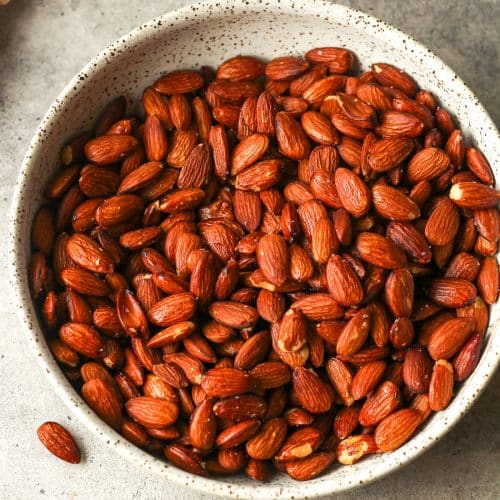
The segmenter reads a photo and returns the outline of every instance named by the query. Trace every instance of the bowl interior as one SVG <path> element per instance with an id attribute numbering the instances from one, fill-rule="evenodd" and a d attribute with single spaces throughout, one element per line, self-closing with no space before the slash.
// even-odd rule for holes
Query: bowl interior
<path id="1" fill-rule="evenodd" d="M 444 106 L 454 113 L 468 141 L 473 137 L 498 174 L 499 139 L 496 129 L 485 111 L 461 80 L 434 55 L 402 33 L 371 17 L 338 5 L 302 0 L 286 4 L 233 2 L 225 0 L 191 6 L 165 15 L 142 26 L 112 45 L 86 67 L 66 88 L 45 117 L 30 146 L 17 186 L 11 234 L 11 269 L 23 320 L 27 326 L 30 340 L 57 391 L 90 427 L 112 443 L 120 452 L 175 482 L 215 494 L 260 498 L 299 496 L 306 495 L 310 497 L 348 489 L 392 471 L 430 446 L 465 412 L 479 394 L 498 362 L 500 341 L 490 334 L 483 356 L 475 372 L 460 389 L 448 408 L 432 417 L 421 432 L 402 448 L 390 454 L 374 456 L 350 467 L 333 468 L 331 472 L 306 484 L 298 483 L 282 475 L 275 477 L 269 484 L 259 485 L 244 477 L 234 477 L 212 480 L 195 477 L 161 462 L 122 440 L 90 411 L 64 378 L 46 347 L 29 296 L 26 277 L 29 258 L 30 227 L 33 215 L 43 199 L 43 187 L 59 166 L 59 152 L 67 139 L 89 128 L 106 102 L 117 95 L 125 95 L 134 111 L 143 89 L 168 70 L 214 65 L 236 54 L 250 54 L 269 59 L 278 55 L 301 54 L 315 46 L 333 46 L 348 47 L 356 53 L 363 69 L 376 62 L 391 62 L 408 71 L 422 87 L 431 90 Z M 492 331 L 498 322 L 498 307 L 494 306 L 491 313 Z"/>

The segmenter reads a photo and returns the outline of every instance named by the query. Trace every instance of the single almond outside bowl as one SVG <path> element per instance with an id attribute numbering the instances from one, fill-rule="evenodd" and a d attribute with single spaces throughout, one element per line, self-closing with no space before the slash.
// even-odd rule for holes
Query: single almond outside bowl
<path id="1" fill-rule="evenodd" d="M 374 455 L 351 466 L 335 466 L 319 478 L 303 483 L 297 482 L 282 474 L 275 475 L 270 482 L 261 484 L 241 475 L 213 479 L 192 475 L 164 462 L 129 443 L 97 417 L 68 382 L 49 351 L 30 296 L 27 279 L 27 268 L 30 252 L 30 230 L 33 217 L 43 198 L 43 188 L 58 165 L 61 148 L 68 139 L 89 128 L 106 102 L 118 95 L 124 94 L 130 103 L 138 103 L 143 89 L 161 74 L 171 70 L 219 64 L 224 60 L 238 54 L 249 54 L 268 59 L 281 55 L 301 54 L 313 47 L 330 46 L 347 47 L 355 52 L 363 69 L 376 62 L 391 62 L 411 74 L 421 87 L 429 90 L 456 116 L 468 141 L 478 146 L 489 160 L 496 175 L 500 178 L 500 138 L 497 130 L 484 108 L 464 83 L 437 56 L 405 34 L 379 20 L 353 9 L 327 2 L 304 0 L 254 3 L 241 0 L 214 0 L 190 6 L 168 13 L 142 25 L 111 45 L 91 61 L 65 88 L 45 115 L 30 144 L 18 177 L 11 214 L 9 242 L 9 272 L 15 296 L 13 300 L 29 342 L 43 371 L 60 397 L 89 429 L 130 461 L 178 485 L 204 493 L 235 498 L 253 498 L 257 499 L 317 497 L 346 491 L 379 478 L 410 462 L 446 434 L 469 409 L 484 389 L 500 361 L 500 335 L 494 334 L 498 327 L 500 305 L 494 304 L 490 310 L 490 325 L 481 359 L 473 374 L 462 384 L 448 407 L 432 416 L 421 430 L 401 448 L 391 453 Z"/>

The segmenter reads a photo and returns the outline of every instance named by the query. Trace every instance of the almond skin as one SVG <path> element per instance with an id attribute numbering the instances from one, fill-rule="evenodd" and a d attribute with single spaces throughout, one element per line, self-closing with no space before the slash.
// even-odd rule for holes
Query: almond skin
<path id="1" fill-rule="evenodd" d="M 288 113 L 281 112 L 276 115 L 276 134 L 280 151 L 283 155 L 293 160 L 299 160 L 307 156 L 310 150 L 310 142 L 300 124 Z"/>
<path id="2" fill-rule="evenodd" d="M 408 180 L 411 184 L 416 184 L 417 182 L 434 179 L 446 171 L 449 166 L 450 161 L 445 152 L 437 148 L 429 147 L 421 150 L 409 161 L 406 172 Z"/>

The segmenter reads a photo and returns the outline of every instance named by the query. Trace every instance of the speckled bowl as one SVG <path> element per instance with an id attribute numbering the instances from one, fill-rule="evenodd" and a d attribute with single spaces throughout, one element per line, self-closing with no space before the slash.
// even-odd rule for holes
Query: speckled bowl
<path id="1" fill-rule="evenodd" d="M 325 2 L 305 0 L 291 2 L 218 0 L 188 7 L 164 15 L 141 26 L 111 45 L 88 64 L 65 88 L 43 119 L 30 144 L 18 179 L 12 212 L 9 259 L 11 278 L 17 307 L 26 335 L 44 372 L 62 399 L 90 430 L 128 459 L 174 483 L 206 493 L 236 498 L 245 497 L 260 498 L 315 497 L 347 490 L 381 477 L 415 458 L 443 436 L 467 411 L 484 388 L 499 362 L 500 335 L 492 335 L 498 324 L 499 306 L 493 307 L 491 317 L 492 325 L 480 363 L 474 373 L 459 390 L 447 409 L 433 416 L 416 436 L 397 451 L 368 458 L 351 467 L 334 467 L 328 474 L 306 483 L 298 483 L 281 474 L 267 484 L 259 484 L 245 477 L 206 479 L 186 473 L 155 458 L 124 440 L 93 413 L 66 380 L 48 350 L 30 298 L 26 276 L 30 250 L 30 227 L 33 215 L 42 201 L 42 188 L 57 166 L 59 152 L 66 139 L 89 127 L 105 103 L 117 94 L 125 94 L 131 103 L 138 101 L 142 90 L 161 73 L 178 68 L 187 68 L 207 64 L 215 66 L 228 57 L 243 53 L 269 58 L 285 54 L 300 54 L 315 46 L 345 46 L 355 51 L 364 67 L 379 61 L 393 62 L 413 75 L 421 86 L 430 90 L 456 115 L 469 142 L 473 138 L 492 163 L 498 177 L 500 145 L 498 133 L 486 111 L 462 81 L 435 55 L 406 35 L 382 22 L 355 10 Z"/>

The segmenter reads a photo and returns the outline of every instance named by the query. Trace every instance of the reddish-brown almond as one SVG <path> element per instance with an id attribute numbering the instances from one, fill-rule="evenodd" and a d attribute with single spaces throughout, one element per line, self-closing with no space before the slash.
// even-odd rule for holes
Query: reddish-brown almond
<path id="1" fill-rule="evenodd" d="M 378 267 L 385 269 L 396 269 L 403 266 L 406 262 L 405 253 L 390 240 L 376 233 L 363 232 L 358 235 L 355 244 L 355 248 L 362 260 Z"/>
<path id="2" fill-rule="evenodd" d="M 352 355 L 359 351 L 367 339 L 370 329 L 370 315 L 368 309 L 365 308 L 357 312 L 348 322 L 344 328 L 337 342 L 336 349 L 338 354 L 346 356 Z"/>
<path id="3" fill-rule="evenodd" d="M 345 405 L 349 407 L 353 404 L 355 400 L 352 394 L 352 389 L 351 391 L 353 376 L 348 366 L 337 358 L 332 358 L 327 362 L 326 367 L 328 376 L 333 386 Z"/>
<path id="4" fill-rule="evenodd" d="M 295 352 L 301 349 L 307 343 L 307 324 L 302 314 L 291 309 L 289 309 L 284 315 L 280 324 L 277 342 L 280 350 L 290 352 Z"/>
<path id="5" fill-rule="evenodd" d="M 261 161 L 247 168 L 235 177 L 235 188 L 238 189 L 254 191 L 259 192 L 272 187 L 280 181 L 283 164 L 282 160 L 276 159 L 270 159 Z"/>
<path id="6" fill-rule="evenodd" d="M 432 368 L 432 362 L 424 349 L 420 347 L 414 347 L 406 353 L 403 364 L 403 380 L 412 392 L 417 393 L 423 393 L 428 391 Z"/>
<path id="7" fill-rule="evenodd" d="M 375 129 L 378 134 L 384 138 L 397 137 L 401 137 L 414 138 L 419 136 L 424 130 L 424 123 L 417 117 L 408 113 L 397 111 L 388 111 L 382 114 L 379 125 Z"/>
<path id="8" fill-rule="evenodd" d="M 202 87 L 204 82 L 202 76 L 198 72 L 191 70 L 177 70 L 166 74 L 157 80 L 153 85 L 155 90 L 163 94 L 181 94 L 190 93 L 195 91 Z"/>
<path id="9" fill-rule="evenodd" d="M 300 124 L 293 118 L 291 114 L 283 112 L 279 112 L 276 116 L 276 134 L 280 151 L 285 156 L 293 160 L 300 160 L 308 155 L 310 151 L 310 142 Z"/>
<path id="10" fill-rule="evenodd" d="M 129 399 L 125 405 L 126 410 L 131 418 L 143 426 L 154 429 L 160 429 L 174 423 L 177 419 L 179 411 L 178 407 L 173 403 L 167 400 L 145 396 Z"/>
<path id="11" fill-rule="evenodd" d="M 477 285 L 480 295 L 487 304 L 494 304 L 498 298 L 499 288 L 499 273 L 497 261 L 494 256 L 486 256 L 482 262 L 479 273 L 477 277 Z"/>
<path id="12" fill-rule="evenodd" d="M 472 333 L 475 325 L 472 319 L 464 317 L 450 319 L 443 323 L 436 328 L 431 335 L 428 346 L 428 351 L 430 355 L 434 360 L 443 359 L 447 360 L 457 353 Z"/>
<path id="13" fill-rule="evenodd" d="M 369 188 L 358 176 L 351 171 L 345 168 L 338 168 L 335 172 L 335 183 L 339 197 L 344 208 L 352 215 L 357 218 L 365 216 L 370 206 L 371 201 Z"/>
<path id="14" fill-rule="evenodd" d="M 263 390 L 280 387 L 288 383 L 291 379 L 291 371 L 287 365 L 279 361 L 268 361 L 259 364 L 250 370 L 250 374 L 253 382 L 256 387 Z"/>
<path id="15" fill-rule="evenodd" d="M 257 262 L 265 277 L 271 282 L 279 286 L 283 284 L 287 278 L 287 273 L 289 266 L 289 254 L 287 245 L 283 237 L 275 234 L 270 234 L 262 237 L 259 242 L 256 250 Z"/>
<path id="16" fill-rule="evenodd" d="M 410 221 L 420 217 L 420 209 L 410 198 L 397 189 L 389 186 L 379 184 L 372 187 L 372 200 L 375 211 L 381 216 L 389 220 L 402 221 Z"/>
<path id="17" fill-rule="evenodd" d="M 422 234 L 414 228 L 411 224 L 400 222 L 392 222 L 388 225 L 386 233 L 387 237 L 408 254 L 411 258 L 411 259 L 420 264 L 427 264 L 431 259 L 431 252 L 428 243 Z"/>
<path id="18" fill-rule="evenodd" d="M 328 293 L 312 293 L 298 299 L 291 305 L 291 309 L 299 311 L 308 319 L 312 321 L 318 321 L 333 320 L 343 318 L 344 310 Z"/>
<path id="19" fill-rule="evenodd" d="M 97 378 L 85 383 L 82 387 L 82 395 L 87 404 L 108 424 L 115 429 L 121 428 L 122 414 L 122 403 L 114 386 L 101 379 Z"/>
<path id="20" fill-rule="evenodd" d="M 414 295 L 414 282 L 412 274 L 406 269 L 398 269 L 390 273 L 385 284 L 385 295 L 386 303 L 394 316 L 399 317 L 410 317 L 413 309 Z"/>
<path id="21" fill-rule="evenodd" d="M 465 149 L 465 158 L 467 165 L 472 172 L 485 184 L 490 185 L 494 183 L 494 176 L 491 168 L 489 164 L 484 156 L 480 151 L 472 147 L 470 147 Z"/>
<path id="22" fill-rule="evenodd" d="M 443 307 L 457 308 L 465 306 L 469 304 L 476 298 L 477 292 L 476 287 L 471 283 L 463 279 L 451 278 L 437 278 L 432 281 L 427 294 L 434 302 Z"/>
<path id="23" fill-rule="evenodd" d="M 385 63 L 377 63 L 372 65 L 371 71 L 376 80 L 382 85 L 395 88 L 400 90 L 410 97 L 412 97 L 416 94 L 417 88 L 416 84 L 412 78 L 408 74 L 392 65 Z"/>
<path id="24" fill-rule="evenodd" d="M 105 165 L 114 163 L 124 159 L 127 156 L 137 147 L 138 143 L 135 137 L 127 135 L 104 135 L 91 140 L 85 146 L 85 154 L 88 160 L 99 165 Z"/>
<path id="25" fill-rule="evenodd" d="M 440 411 L 447 407 L 453 395 L 454 371 L 452 365 L 444 359 L 439 359 L 435 362 L 429 388 L 429 405 L 431 410 L 436 411 Z"/>
<path id="26" fill-rule="evenodd" d="M 432 212 L 425 226 L 425 235 L 427 239 L 432 245 L 443 246 L 453 241 L 458 230 L 460 222 L 460 215 L 458 210 L 450 200 L 449 198 L 443 198 Z"/>
<path id="27" fill-rule="evenodd" d="M 268 78 L 272 80 L 289 80 L 294 78 L 301 74 L 308 69 L 309 63 L 305 60 L 297 57 L 287 56 L 279 57 L 272 60 L 265 66 L 265 73 Z"/>
<path id="28" fill-rule="evenodd" d="M 285 463 L 285 468 L 288 475 L 298 481 L 304 481 L 312 479 L 324 472 L 335 460 L 336 456 L 336 452 L 324 451 L 320 451 L 305 458 L 291 461 Z"/>
<path id="29" fill-rule="evenodd" d="M 207 393 L 209 397 L 223 397 L 239 395 L 249 392 L 251 385 L 251 378 L 249 374 L 241 370 L 230 368 L 213 368 L 204 375 L 201 381 L 201 388 Z"/>
<path id="30" fill-rule="evenodd" d="M 194 297 L 189 293 L 179 293 L 165 298 L 156 304 L 149 310 L 148 315 L 149 320 L 154 324 L 159 326 L 166 327 L 182 321 L 187 321 L 194 315 L 196 308 L 196 302 Z"/>
<path id="31" fill-rule="evenodd" d="M 189 435 L 192 446 L 201 451 L 208 451 L 213 447 L 215 440 L 217 425 L 216 419 L 212 408 L 214 403 L 209 399 L 207 399 L 198 406 L 196 408 L 192 415 L 189 430 Z"/>
<path id="32" fill-rule="evenodd" d="M 302 407 L 314 414 L 327 412 L 330 408 L 332 404 L 332 397 L 326 385 L 314 372 L 301 367 L 294 369 L 293 378 L 293 387 L 297 395 L 297 397 Z"/>
<path id="33" fill-rule="evenodd" d="M 353 396 L 356 401 L 363 398 L 375 388 L 379 382 L 386 368 L 386 363 L 381 360 L 379 361 L 375 361 L 362 365 L 355 375 L 352 381 L 351 390 Z"/>
<path id="34" fill-rule="evenodd" d="M 211 317 L 220 323 L 228 327 L 240 329 L 252 326 L 258 321 L 258 314 L 256 309 L 248 305 L 230 301 L 220 301 L 211 303 L 208 311 Z"/>
<path id="35" fill-rule="evenodd" d="M 458 182 L 451 187 L 449 196 L 452 202 L 462 208 L 480 209 L 485 208 L 496 207 L 500 200 L 500 194 L 493 188 L 477 182 Z"/>
<path id="36" fill-rule="evenodd" d="M 79 448 L 71 434 L 62 426 L 55 422 L 44 422 L 37 430 L 38 437 L 42 443 L 52 454 L 65 461 L 74 464 L 80 463 L 81 456 Z"/>
<path id="37" fill-rule="evenodd" d="M 344 465 L 352 465 L 368 454 L 377 453 L 378 448 L 373 435 L 363 434 L 348 437 L 347 439 L 343 439 L 339 444 L 337 450 L 337 461 Z"/>
<path id="38" fill-rule="evenodd" d="M 374 435 L 376 444 L 380 451 L 391 451 L 398 448 L 409 439 L 421 422 L 421 415 L 419 411 L 411 409 L 402 409 L 387 417 L 376 427 Z"/>

